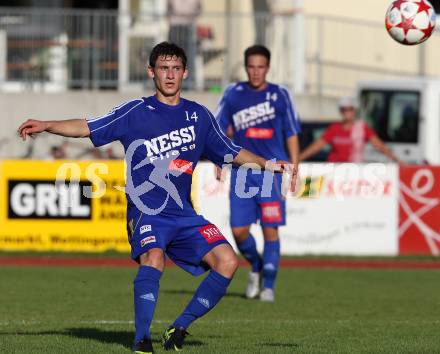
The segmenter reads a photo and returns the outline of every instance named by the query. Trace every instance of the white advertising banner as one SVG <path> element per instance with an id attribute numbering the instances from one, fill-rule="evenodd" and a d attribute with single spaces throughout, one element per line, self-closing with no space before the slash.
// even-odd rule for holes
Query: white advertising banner
<path id="1" fill-rule="evenodd" d="M 287 195 L 287 225 L 280 228 L 281 250 L 283 255 L 387 255 L 392 256 L 398 254 L 398 165 L 388 164 L 301 164 L 296 191 Z M 218 226 L 230 242 L 234 245 L 229 224 L 229 174 L 226 174 L 226 182 L 218 182 L 215 178 L 214 165 L 209 163 L 200 163 L 195 172 L 193 197 L 197 210 L 210 221 Z M 263 242 L 260 225 L 252 225 L 251 232 L 256 237 L 258 247 L 261 252 Z"/>

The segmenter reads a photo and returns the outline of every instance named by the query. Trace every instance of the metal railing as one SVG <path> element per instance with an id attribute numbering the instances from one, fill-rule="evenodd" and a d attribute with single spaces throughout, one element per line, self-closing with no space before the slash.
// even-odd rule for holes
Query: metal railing
<path id="1" fill-rule="evenodd" d="M 293 87 L 295 81 L 302 75 L 303 85 L 301 91 L 306 94 L 325 95 L 341 95 L 353 90 L 358 80 L 420 75 L 440 75 L 440 70 L 436 64 L 440 36 L 434 36 L 428 45 L 407 48 L 392 41 L 388 36 L 382 23 L 308 15 L 303 18 L 304 38 L 304 48 L 293 39 L 296 15 L 275 15 L 244 13 L 235 13 L 227 16 L 223 13 L 204 13 L 187 28 L 177 28 L 169 24 L 166 14 L 148 13 L 120 14 L 116 11 L 92 10 L 0 8 L 0 89 L 7 91 L 37 90 L 56 91 L 71 89 L 122 89 L 131 85 L 153 86 L 146 78 L 146 65 L 149 53 L 154 44 L 162 40 L 173 39 L 185 44 L 189 59 L 190 77 L 186 84 L 187 88 L 217 92 L 230 81 L 244 79 L 243 61 L 242 54 L 246 46 L 257 41 L 267 45 L 272 50 L 271 80 Z"/>
<path id="2" fill-rule="evenodd" d="M 6 71 L 3 84 L 8 90 L 36 89 L 57 90 L 83 88 L 95 88 L 116 87 L 117 81 L 118 39 L 117 16 L 115 12 L 103 11 L 36 9 L 22 9 L 9 8 L 0 10 L 0 33 L 7 39 L 3 41 L 7 54 Z"/>

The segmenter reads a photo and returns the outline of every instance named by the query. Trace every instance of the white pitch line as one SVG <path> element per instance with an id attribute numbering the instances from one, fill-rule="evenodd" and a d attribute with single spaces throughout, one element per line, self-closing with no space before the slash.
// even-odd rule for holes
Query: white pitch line
<path id="1" fill-rule="evenodd" d="M 320 323 L 329 324 L 341 324 L 360 323 L 363 321 L 350 319 L 340 320 L 308 319 L 297 319 L 275 320 L 262 320 L 240 319 L 210 320 L 203 320 L 203 319 L 196 322 L 200 323 L 221 325 L 236 324 L 250 324 L 254 323 L 261 324 L 261 323 L 268 324 L 279 324 L 283 325 L 294 324 Z M 19 326 L 48 325 L 54 324 L 73 325 L 133 325 L 135 321 L 129 320 L 93 320 L 71 321 L 63 321 L 59 323 L 27 320 L 18 320 L 16 321 L 0 321 L 0 326 Z M 372 322 L 379 324 L 410 324 L 414 325 L 427 324 L 440 324 L 440 320 L 380 320 Z M 153 323 L 160 324 L 170 324 L 173 320 L 169 320 L 153 320 Z"/>

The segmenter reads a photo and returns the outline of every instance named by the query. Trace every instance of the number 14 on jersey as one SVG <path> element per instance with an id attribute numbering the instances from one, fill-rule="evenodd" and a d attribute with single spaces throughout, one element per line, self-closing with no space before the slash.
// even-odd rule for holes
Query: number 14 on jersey
<path id="1" fill-rule="evenodd" d="M 195 120 L 196 123 L 198 118 L 196 111 L 193 112 L 191 116 L 190 116 L 188 111 L 185 111 L 186 117 L 186 121 Z"/>

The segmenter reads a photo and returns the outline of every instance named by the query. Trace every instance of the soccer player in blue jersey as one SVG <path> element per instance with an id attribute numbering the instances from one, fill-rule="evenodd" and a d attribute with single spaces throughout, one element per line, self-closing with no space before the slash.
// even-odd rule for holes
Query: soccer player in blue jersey
<path id="1" fill-rule="evenodd" d="M 265 81 L 270 65 L 270 52 L 265 46 L 255 45 L 246 49 L 244 56 L 245 65 L 248 81 L 229 85 L 222 96 L 216 116 L 221 128 L 237 144 L 267 159 L 289 160 L 297 167 L 299 160 L 298 134 L 300 130 L 299 119 L 287 89 L 281 86 Z M 262 185 L 267 176 L 249 171 L 246 181 L 246 189 L 258 187 L 259 192 L 252 198 L 243 198 L 237 195 L 236 188 L 239 175 L 234 167 L 231 173 L 230 206 L 230 223 L 238 249 L 251 265 L 246 293 L 247 298 L 256 298 L 259 294 L 261 301 L 274 302 L 274 286 L 280 260 L 280 246 L 278 227 L 285 224 L 285 200 L 281 191 L 281 174 L 275 174 L 272 189 L 268 192 Z M 264 251 L 261 258 L 257 251 L 255 239 L 250 233 L 250 226 L 259 220 L 264 236 Z M 262 276 L 262 288 L 260 292 L 260 272 Z"/>
<path id="2" fill-rule="evenodd" d="M 200 284 L 189 304 L 163 335 L 163 345 L 166 350 L 180 350 L 190 324 L 213 308 L 225 294 L 228 286 L 237 268 L 238 263 L 235 253 L 217 227 L 196 213 L 190 200 L 192 172 L 200 158 L 204 156 L 219 165 L 227 161 L 240 165 L 251 162 L 270 170 L 284 170 L 290 166 L 288 162 L 269 163 L 264 159 L 232 143 L 221 131 L 214 117 L 204 106 L 180 97 L 182 81 L 187 75 L 185 52 L 173 43 L 163 42 L 154 47 L 149 58 L 148 74 L 155 82 L 156 92 L 154 96 L 144 97 L 121 104 L 105 115 L 88 119 L 78 119 L 55 121 L 28 120 L 17 129 L 22 138 L 45 131 L 68 137 L 89 137 L 96 147 L 119 140 L 125 148 L 127 168 L 126 190 L 128 207 L 127 212 L 127 229 L 133 257 L 140 265 L 134 283 L 135 337 L 132 350 L 137 353 L 153 353 L 150 328 L 159 292 L 159 283 L 165 264 L 165 254 L 173 260 L 177 265 L 193 275 L 200 275 L 209 269 L 209 274 Z"/>

